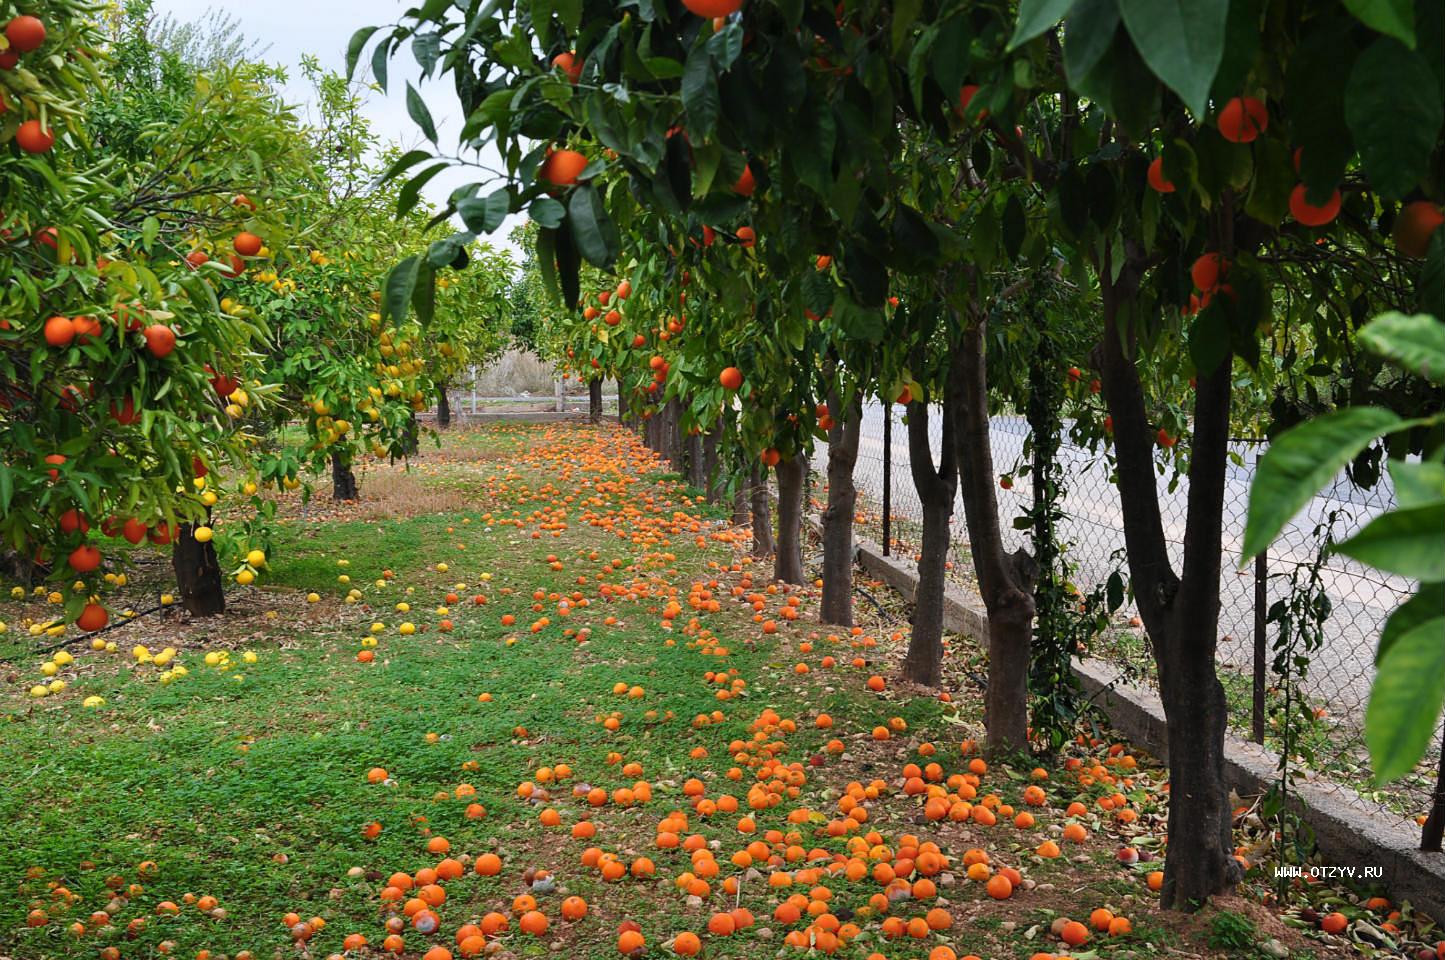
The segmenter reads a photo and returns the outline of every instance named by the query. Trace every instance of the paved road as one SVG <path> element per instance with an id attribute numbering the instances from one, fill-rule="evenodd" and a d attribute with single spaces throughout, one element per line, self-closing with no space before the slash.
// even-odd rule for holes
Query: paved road
<path id="1" fill-rule="evenodd" d="M 1322 577 L 1334 607 L 1309 685 L 1311 692 L 1329 702 L 1337 715 L 1362 715 L 1373 673 L 1373 653 L 1380 624 L 1411 587 L 1407 581 L 1382 575 L 1339 556 L 1330 559 Z M 1066 445 L 1060 450 L 1068 489 L 1063 506 L 1070 517 L 1061 530 L 1079 567 L 1075 578 L 1081 587 L 1105 580 L 1117 563 L 1110 556 L 1124 546 L 1117 488 L 1108 481 L 1107 468 L 1086 449 Z M 1248 671 L 1252 663 L 1254 578 L 1248 573 L 1236 573 L 1256 452 L 1243 445 L 1237 449 L 1242 463 L 1228 465 L 1225 500 L 1225 571 L 1222 578 L 1221 659 Z M 1270 572 L 1286 574 L 1313 556 L 1318 539 L 1311 532 L 1334 511 L 1340 512 L 1335 536 L 1340 540 L 1387 507 L 1394 497 L 1387 485 L 1363 492 L 1342 478 L 1311 502 L 1270 550 Z M 861 493 L 876 504 L 881 503 L 885 454 L 882 406 L 872 402 L 865 409 L 856 479 Z M 909 472 L 906 431 L 899 408 L 893 409 L 892 454 L 893 516 L 917 520 L 922 515 Z M 1187 512 L 1187 477 L 1171 487 L 1171 471 L 1157 478 L 1161 512 L 1176 569 L 1182 564 L 1184 524 Z M 995 470 L 1001 474 L 1013 471 L 1020 462 L 1029 428 L 1021 416 L 995 416 L 991 433 Z M 1010 548 L 1025 541 L 1010 525 L 1033 498 L 1029 477 L 1018 476 L 1011 491 L 999 490 L 1003 526 Z M 961 499 L 955 506 L 953 526 L 955 540 L 966 540 Z M 930 419 L 933 455 L 937 458 L 942 437 L 937 412 Z M 1270 602 L 1286 594 L 1288 583 L 1277 577 L 1270 584 Z M 819 470 L 826 466 L 826 448 L 815 454 Z"/>

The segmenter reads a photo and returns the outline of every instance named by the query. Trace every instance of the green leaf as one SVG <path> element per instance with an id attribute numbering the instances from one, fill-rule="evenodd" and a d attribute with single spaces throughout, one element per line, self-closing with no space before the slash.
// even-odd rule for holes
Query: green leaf
<path id="1" fill-rule="evenodd" d="M 1390 477 L 1395 489 L 1397 503 L 1401 508 L 1408 509 L 1445 500 L 1445 464 L 1427 461 L 1391 460 L 1389 464 Z"/>
<path id="2" fill-rule="evenodd" d="M 1292 428 L 1274 439 L 1261 459 L 1249 493 L 1248 515 L 1241 555 L 1241 566 L 1245 565 L 1269 545 L 1288 521 L 1327 483 L 1362 450 L 1377 437 L 1400 427 L 1405 422 L 1391 411 L 1374 407 L 1352 407 L 1323 415 Z"/>
<path id="3" fill-rule="evenodd" d="M 1435 629 L 1445 631 L 1445 583 L 1423 585 L 1418 592 L 1395 609 L 1387 619 L 1381 631 L 1375 661 L 1377 666 L 1402 635 L 1422 625 L 1436 620 Z"/>
<path id="4" fill-rule="evenodd" d="M 598 269 L 611 269 L 619 248 L 619 241 L 615 227 L 608 215 L 600 195 L 593 184 L 589 183 L 574 188 L 568 203 L 569 224 L 578 252 Z"/>
<path id="5" fill-rule="evenodd" d="M 388 75 L 387 75 L 390 50 L 390 43 L 382 42 L 374 49 L 371 63 L 373 78 L 383 91 L 387 90 Z"/>
<path id="6" fill-rule="evenodd" d="M 1365 737 L 1377 783 L 1388 782 L 1410 771 L 1424 754 L 1435 732 L 1445 694 L 1445 632 L 1442 628 L 1443 619 L 1421 622 L 1401 632 L 1380 661 L 1365 718 Z"/>
<path id="7" fill-rule="evenodd" d="M 1120 18 L 1117 0 L 1080 0 L 1074 8 L 1065 25 L 1063 47 L 1066 74 L 1071 83 L 1076 84 L 1091 72 L 1108 50 L 1116 33 Z"/>
<path id="8" fill-rule="evenodd" d="M 690 135 L 704 141 L 711 133 L 716 123 L 719 109 L 719 95 L 716 75 L 714 71 L 711 58 L 705 46 L 701 45 L 692 50 L 685 65 L 681 83 L 681 96 Z"/>
<path id="9" fill-rule="evenodd" d="M 550 197 L 538 197 L 528 206 L 528 212 L 531 218 L 544 228 L 554 228 L 559 227 L 566 215 L 566 209 L 560 202 Z"/>
<path id="10" fill-rule="evenodd" d="M 1344 4 L 1359 20 L 1372 29 L 1397 39 L 1411 49 L 1415 49 L 1415 0 L 1344 0 Z"/>
<path id="11" fill-rule="evenodd" d="M 1420 312 L 1432 315 L 1438 319 L 1445 319 L 1445 232 L 1437 229 L 1432 236 L 1417 281 L 1418 305 Z"/>
<path id="12" fill-rule="evenodd" d="M 398 192 L 396 207 L 396 215 L 399 219 L 404 216 L 414 208 L 419 199 L 421 190 L 425 184 L 449 166 L 445 161 L 427 168 L 407 181 Z"/>
<path id="13" fill-rule="evenodd" d="M 499 227 L 510 210 L 511 199 L 509 191 L 504 187 L 493 192 L 484 198 L 474 197 L 466 197 L 457 202 L 457 213 L 470 230 L 479 234 L 492 233 Z"/>
<path id="14" fill-rule="evenodd" d="M 356 65 L 364 48 L 374 34 L 379 30 L 379 26 L 368 26 L 355 31 L 349 41 L 346 56 L 346 76 L 349 81 L 353 77 Z"/>
<path id="15" fill-rule="evenodd" d="M 1445 116 L 1445 109 L 1434 74 L 1422 57 L 1391 37 L 1381 37 L 1360 55 L 1348 77 L 1344 103 L 1346 120 L 1357 145 L 1364 169 L 1376 191 L 1385 198 L 1394 199 L 1407 195 L 1427 172 L 1430 157 Z"/>
<path id="16" fill-rule="evenodd" d="M 143 249 L 150 250 L 158 236 L 160 228 L 160 223 L 159 219 L 153 216 L 147 216 L 142 223 L 142 235 L 141 240 Z"/>
<path id="17" fill-rule="evenodd" d="M 1337 545 L 1336 551 L 1382 570 L 1425 582 L 1445 581 L 1445 537 L 1440 534 L 1445 528 L 1445 501 L 1412 508 L 1393 510 L 1377 517 L 1351 538 Z"/>
<path id="18" fill-rule="evenodd" d="M 1229 0 L 1118 0 L 1123 21 L 1143 60 L 1163 83 L 1177 93 L 1197 119 L 1206 115 L 1210 88 L 1223 56 Z"/>
<path id="19" fill-rule="evenodd" d="M 544 228 L 538 231 L 536 243 L 536 260 L 543 285 L 551 301 L 558 302 L 561 298 L 556 266 L 555 241 L 557 230 Z"/>
<path id="20" fill-rule="evenodd" d="M 429 326 L 435 315 L 435 268 L 424 258 L 419 264 L 411 301 L 419 322 L 424 327 Z"/>
<path id="21" fill-rule="evenodd" d="M 892 52 L 896 55 L 902 50 L 912 30 L 919 26 L 919 19 L 923 5 L 922 0 L 896 0 L 893 10 L 890 39 Z"/>
<path id="22" fill-rule="evenodd" d="M 1445 385 L 1445 322 L 1426 314 L 1409 316 L 1396 312 L 1389 312 L 1376 318 L 1359 331 L 1359 340 L 1368 350 L 1387 359 L 1406 370 L 1437 384 Z"/>
<path id="23" fill-rule="evenodd" d="M 389 165 L 378 180 L 383 183 L 389 181 L 402 172 L 418 163 L 431 157 L 431 152 L 423 150 L 415 149 L 400 156 Z"/>
<path id="24" fill-rule="evenodd" d="M 405 318 L 416 286 L 421 258 L 413 254 L 398 262 L 391 270 L 385 279 L 381 304 L 381 312 L 384 320 L 399 322 Z"/>
<path id="25" fill-rule="evenodd" d="M 1076 0 L 1020 0 L 1018 16 L 1014 32 L 1007 49 L 1011 51 L 1053 27 L 1068 14 Z"/>
<path id="26" fill-rule="evenodd" d="M 437 134 L 434 122 L 426 103 L 408 80 L 406 87 L 406 103 L 408 112 L 413 121 L 418 125 L 429 141 L 435 144 L 437 140 Z"/>
<path id="27" fill-rule="evenodd" d="M 1189 349 L 1191 359 L 1197 371 L 1205 375 L 1215 370 L 1230 354 L 1230 332 L 1227 314 L 1220 303 L 1214 302 L 1194 316 L 1189 335 Z"/>
<path id="28" fill-rule="evenodd" d="M 1262 223 L 1280 223 L 1288 213 L 1290 195 L 1296 183 L 1290 148 L 1282 141 L 1272 138 L 1261 138 L 1255 145 L 1254 175 L 1251 181 L 1245 209 L 1249 215 Z"/>
<path id="29" fill-rule="evenodd" d="M 1289 119 L 1294 140 L 1300 149 L 1300 175 L 1317 203 L 1322 203 L 1339 184 L 1354 150 L 1354 143 L 1345 120 L 1345 85 L 1338 81 L 1341 76 L 1347 76 L 1359 54 L 1354 40 L 1341 19 L 1328 27 L 1311 31 L 1290 60 L 1285 77 L 1284 108 Z"/>

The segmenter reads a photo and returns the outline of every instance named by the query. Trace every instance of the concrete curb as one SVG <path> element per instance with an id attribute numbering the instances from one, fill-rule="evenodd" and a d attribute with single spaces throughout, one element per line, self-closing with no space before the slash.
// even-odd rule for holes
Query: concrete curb
<path id="1" fill-rule="evenodd" d="M 1415 907 L 1445 925 L 1445 854 L 1419 852 L 1417 832 L 1397 825 L 1398 816 L 1345 786 L 1313 778 L 1299 778 L 1291 790 L 1291 807 L 1314 830 L 1319 848 L 1333 863 L 1362 872 L 1367 867 L 1380 869 L 1380 875 L 1368 882 L 1383 885 L 1397 902 L 1407 900 Z M 1102 660 L 1076 659 L 1072 667 L 1083 692 L 1108 718 L 1111 725 L 1127 738 L 1167 763 L 1168 743 L 1164 710 L 1156 692 L 1124 681 L 1116 667 Z M 1260 794 L 1277 778 L 1279 754 L 1227 733 L 1225 746 L 1226 772 L 1232 789 L 1243 795 Z M 884 556 L 879 544 L 855 536 L 855 557 L 862 568 L 912 601 L 918 581 L 913 562 Z M 988 634 L 987 614 L 977 596 L 951 584 L 945 589 L 944 618 L 946 628 L 982 639 Z M 819 523 L 810 517 L 811 525 L 819 531 Z"/>

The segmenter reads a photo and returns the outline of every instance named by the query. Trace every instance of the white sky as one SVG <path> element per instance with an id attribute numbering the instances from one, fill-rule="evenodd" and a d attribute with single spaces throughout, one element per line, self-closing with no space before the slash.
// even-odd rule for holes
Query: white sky
<path id="1" fill-rule="evenodd" d="M 289 82 L 284 89 L 288 102 L 300 106 L 303 117 L 309 115 L 310 89 L 299 68 L 303 55 L 313 54 L 324 67 L 344 74 L 346 47 L 353 33 L 362 26 L 392 23 L 417 2 L 393 0 L 250 0 L 243 4 L 228 4 L 223 9 L 233 17 L 248 40 L 265 49 L 261 59 L 286 68 Z M 456 136 L 462 121 L 460 106 L 449 80 L 424 82 L 406 44 L 392 59 L 388 76 L 389 93 L 373 92 L 367 98 L 362 111 L 382 141 L 398 143 L 403 150 L 429 146 L 407 112 L 405 104 L 405 82 L 410 80 L 424 97 L 437 124 L 441 149 L 455 154 Z M 440 207 L 452 190 L 475 179 L 464 169 L 448 169 L 430 181 L 422 191 L 425 198 Z M 192 0 L 154 0 L 156 16 L 168 15 L 180 22 L 204 21 L 213 15 L 216 7 L 201 8 Z M 497 249 L 513 249 L 506 236 L 523 217 L 515 214 L 495 233 L 483 238 Z M 370 81 L 370 48 L 366 49 L 358 69 L 358 78 Z"/>

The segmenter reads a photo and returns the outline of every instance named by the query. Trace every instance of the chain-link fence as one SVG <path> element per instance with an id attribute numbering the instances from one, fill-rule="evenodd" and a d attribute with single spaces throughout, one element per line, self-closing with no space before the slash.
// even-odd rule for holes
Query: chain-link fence
<path id="1" fill-rule="evenodd" d="M 1226 481 L 1218 668 L 1230 700 L 1232 721 L 1238 732 L 1281 750 L 1288 720 L 1292 761 L 1377 799 L 1405 819 L 1427 813 L 1440 752 L 1440 738 L 1414 774 L 1381 790 L 1372 788 L 1361 728 L 1374 672 L 1373 659 L 1381 624 L 1413 586 L 1334 553 L 1325 557 L 1313 579 L 1309 575 L 1328 534 L 1341 541 L 1395 502 L 1387 476 L 1367 491 L 1340 477 L 1290 523 L 1264 559 L 1238 570 L 1250 486 L 1261 445 L 1235 443 Z M 900 556 L 916 558 L 922 512 L 910 473 L 907 437 L 900 409 L 872 403 L 866 406 L 855 480 L 859 489 L 858 532 Z M 1103 455 L 1066 442 L 1060 447 L 1064 521 L 1058 526 L 1073 584 L 1086 594 L 1119 569 L 1127 576 L 1119 493 Z M 1033 505 L 1031 478 L 1022 471 L 1029 428 L 1022 416 L 999 415 L 991 420 L 994 469 L 1011 484 L 998 490 L 1000 519 L 1007 550 L 1029 546 L 1029 531 L 1015 529 L 1012 522 Z M 1154 666 L 1144 634 L 1128 608 L 1092 647 L 1089 654 L 1119 663 L 1144 682 L 1154 683 Z M 1165 468 L 1156 479 L 1163 525 L 1176 570 L 1181 568 L 1189 479 Z M 1279 658 L 1280 628 L 1268 613 L 1295 602 L 1294 615 L 1318 616 L 1318 642 L 1312 649 L 1297 641 L 1294 652 L 1310 659 L 1302 675 L 1289 656 Z M 961 500 L 952 514 L 951 576 L 966 586 L 974 581 Z M 941 446 L 941 423 L 936 411 L 929 421 L 935 463 Z M 1306 587 L 1326 594 L 1328 608 L 1306 602 Z M 826 468 L 826 447 L 817 451 L 817 469 Z M 1274 671 L 1276 658 L 1288 664 L 1289 676 Z"/>

